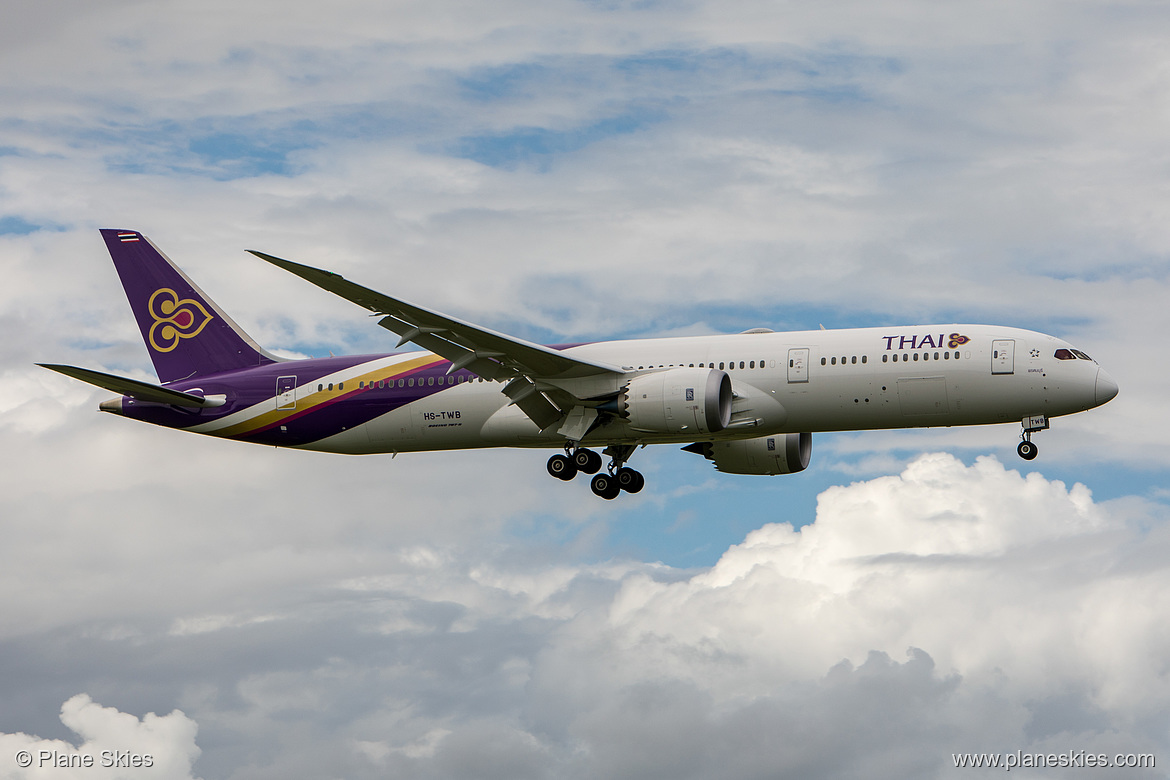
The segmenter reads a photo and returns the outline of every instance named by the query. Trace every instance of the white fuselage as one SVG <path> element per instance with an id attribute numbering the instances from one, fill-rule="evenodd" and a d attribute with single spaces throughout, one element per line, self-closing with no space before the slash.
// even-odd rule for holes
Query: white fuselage
<path id="1" fill-rule="evenodd" d="M 1114 397 L 1117 388 L 1091 358 L 1056 359 L 1056 350 L 1072 350 L 1065 341 L 1037 332 L 983 324 L 921 326 L 727 335 L 600 342 L 565 349 L 565 354 L 624 367 L 628 378 L 678 367 L 706 367 L 727 370 L 735 395 L 730 426 L 717 433 L 654 434 L 635 430 L 616 418 L 590 432 L 581 443 L 679 443 L 748 438 L 784 433 L 966 425 L 1018 422 L 1028 416 L 1056 417 L 1089 409 Z M 562 447 L 566 437 L 553 430 L 543 432 L 501 393 L 501 383 L 474 380 L 453 385 L 337 434 L 302 446 L 308 449 L 355 454 L 507 446 Z M 404 361 L 428 357 L 426 353 L 413 352 L 381 357 L 326 377 L 331 383 L 369 381 Z M 198 431 L 214 435 L 281 402 L 275 397 Z M 297 400 L 316 391 L 316 386 L 299 388 Z"/>

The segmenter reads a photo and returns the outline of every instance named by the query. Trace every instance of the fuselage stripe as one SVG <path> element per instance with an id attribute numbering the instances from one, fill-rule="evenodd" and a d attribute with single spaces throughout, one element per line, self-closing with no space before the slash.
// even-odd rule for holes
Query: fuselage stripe
<path id="1" fill-rule="evenodd" d="M 285 410 L 271 409 L 252 418 L 217 430 L 206 431 L 212 435 L 228 438 L 244 438 L 260 434 L 275 427 L 325 409 L 338 403 L 374 389 L 370 383 L 380 380 L 394 380 L 405 378 L 442 363 L 443 359 L 428 355 L 417 359 L 385 368 L 347 377 L 343 381 L 356 381 L 367 386 L 338 394 L 332 391 L 316 391 L 302 399 L 297 398 L 297 409 Z M 258 406 L 277 403 L 274 396 L 263 400 Z M 301 409 L 302 402 L 308 405 Z"/>

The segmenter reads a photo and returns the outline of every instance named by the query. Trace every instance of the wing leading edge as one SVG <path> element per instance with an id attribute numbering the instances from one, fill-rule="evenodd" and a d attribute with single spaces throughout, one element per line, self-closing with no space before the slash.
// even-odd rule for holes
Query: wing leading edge
<path id="1" fill-rule="evenodd" d="M 570 389 L 579 380 L 610 379 L 599 386 L 619 388 L 625 371 L 620 367 L 576 358 L 547 347 L 510 336 L 420 307 L 356 284 L 335 273 L 285 260 L 255 250 L 247 250 L 252 254 L 383 317 L 378 324 L 400 336 L 399 345 L 411 342 L 452 362 L 450 371 L 466 369 L 486 379 L 506 382 L 502 392 L 544 431 L 561 421 L 583 400 Z"/>

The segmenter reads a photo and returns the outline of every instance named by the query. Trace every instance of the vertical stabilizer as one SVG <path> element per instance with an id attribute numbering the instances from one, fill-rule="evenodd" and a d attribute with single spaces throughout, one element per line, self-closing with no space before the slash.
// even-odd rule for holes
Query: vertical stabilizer
<path id="1" fill-rule="evenodd" d="M 141 233 L 134 231 L 102 229 L 102 234 L 115 265 L 160 381 L 166 383 L 190 377 L 272 363 L 279 359 L 261 348 L 178 268 Z"/>

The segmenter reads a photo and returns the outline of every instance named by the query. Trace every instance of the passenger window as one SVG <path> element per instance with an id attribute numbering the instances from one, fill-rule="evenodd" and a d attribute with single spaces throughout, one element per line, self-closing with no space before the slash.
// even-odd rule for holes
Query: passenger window
<path id="1" fill-rule="evenodd" d="M 913 357 L 914 361 L 918 361 L 919 359 L 919 353 L 914 353 Z"/>
<path id="2" fill-rule="evenodd" d="M 745 363 L 744 361 L 740 361 L 739 364 L 739 368 L 742 369 L 745 367 Z"/>
<path id="3" fill-rule="evenodd" d="M 895 353 L 893 356 L 893 362 L 898 362 L 899 358 L 898 354 Z"/>
<path id="4" fill-rule="evenodd" d="M 753 369 L 757 366 L 756 365 L 754 360 L 750 362 L 749 367 L 749 368 Z"/>
<path id="5" fill-rule="evenodd" d="M 719 365 L 719 369 L 722 370 L 724 369 L 724 362 L 720 362 Z"/>
<path id="6" fill-rule="evenodd" d="M 940 359 L 938 358 L 940 357 L 938 352 L 934 353 L 934 359 L 936 360 Z"/>
<path id="7" fill-rule="evenodd" d="M 827 358 L 823 357 L 821 359 L 821 364 L 822 366 L 827 365 Z"/>
<path id="8" fill-rule="evenodd" d="M 333 383 L 329 383 L 328 386 L 328 390 L 331 391 L 333 390 Z"/>
<path id="9" fill-rule="evenodd" d="M 888 362 L 889 356 L 885 354 L 883 354 L 882 358 L 882 362 L 884 363 Z"/>
<path id="10" fill-rule="evenodd" d="M 832 365 L 836 365 L 837 363 L 837 359 L 834 355 L 834 357 L 832 357 L 831 362 Z"/>
<path id="11" fill-rule="evenodd" d="M 852 364 L 856 364 L 857 362 L 857 356 L 852 356 L 851 361 Z"/>
<path id="12" fill-rule="evenodd" d="M 318 392 L 321 392 L 323 389 L 323 384 L 319 384 L 318 387 Z"/>
<path id="13" fill-rule="evenodd" d="M 429 377 L 427 381 L 427 385 L 433 386 L 435 382 L 434 377 Z"/>
<path id="14" fill-rule="evenodd" d="M 863 355 L 861 359 L 861 361 L 863 364 L 867 363 L 867 356 L 865 355 Z"/>
<path id="15" fill-rule="evenodd" d="M 946 359 L 950 360 L 950 353 L 948 352 L 944 352 L 943 354 L 943 358 Z"/>
<path id="16" fill-rule="evenodd" d="M 408 385 L 409 387 L 413 387 L 415 382 L 414 378 L 412 377 L 408 379 Z"/>

